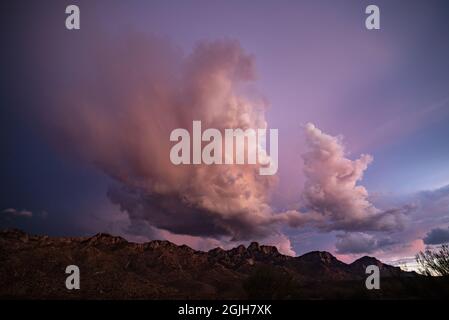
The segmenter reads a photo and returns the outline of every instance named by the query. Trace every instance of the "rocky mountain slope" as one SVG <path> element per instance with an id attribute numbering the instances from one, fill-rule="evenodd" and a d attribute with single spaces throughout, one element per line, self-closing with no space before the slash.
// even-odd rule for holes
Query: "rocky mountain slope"
<path id="1" fill-rule="evenodd" d="M 343 263 L 327 252 L 311 252 L 298 257 L 281 255 L 276 248 L 253 243 L 247 247 L 241 245 L 230 250 L 218 248 L 205 252 L 197 251 L 185 246 L 178 246 L 167 241 L 153 241 L 146 243 L 131 243 L 122 238 L 104 234 L 98 234 L 92 237 L 64 238 L 51 238 L 47 236 L 32 236 L 18 230 L 8 230 L 0 233 L 0 298 L 61 299 L 213 299 L 278 298 L 317 298 L 388 297 L 395 294 L 408 294 L 408 289 L 403 287 L 403 282 L 409 279 L 422 278 L 415 273 L 405 272 L 396 267 L 387 265 L 372 257 L 363 257 L 350 264 Z M 368 292 L 365 287 L 365 267 L 373 263 L 380 267 L 382 287 L 388 291 Z M 65 286 L 65 268 L 69 265 L 77 265 L 80 270 L 80 290 L 68 290 Z M 393 290 L 389 286 L 392 282 L 396 283 Z"/>

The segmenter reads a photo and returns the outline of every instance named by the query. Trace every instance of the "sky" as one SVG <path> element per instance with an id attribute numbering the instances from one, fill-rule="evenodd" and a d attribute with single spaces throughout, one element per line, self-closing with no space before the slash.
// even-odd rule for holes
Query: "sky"
<path id="1" fill-rule="evenodd" d="M 132 241 L 164 239 L 205 250 L 218 246 L 226 248 L 255 241 L 276 246 L 285 254 L 298 255 L 314 250 L 328 250 L 347 263 L 363 255 L 373 255 L 386 262 L 411 261 L 417 252 L 449 241 L 449 27 L 446 1 L 373 1 L 381 10 L 381 30 L 366 30 L 365 23 L 367 1 L 173 1 L 73 1 L 81 10 L 81 30 L 65 30 L 65 2 L 48 0 L 31 3 L 24 1 L 8 1 L 1 3 L 2 27 L 0 119 L 1 166 L 0 227 L 17 227 L 33 233 L 61 236 L 93 235 L 98 232 L 118 234 Z M 279 169 L 276 176 L 261 178 L 251 166 L 203 166 L 175 167 L 169 163 L 169 132 L 176 127 L 189 127 L 198 118 L 207 126 L 221 129 L 237 127 L 266 127 L 279 130 Z"/>

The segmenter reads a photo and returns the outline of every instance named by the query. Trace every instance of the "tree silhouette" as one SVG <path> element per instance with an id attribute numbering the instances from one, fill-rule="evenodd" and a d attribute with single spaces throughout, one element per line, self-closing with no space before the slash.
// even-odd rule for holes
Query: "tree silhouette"
<path id="1" fill-rule="evenodd" d="M 419 252 L 416 256 L 416 260 L 420 267 L 419 270 L 422 273 L 429 276 L 449 276 L 449 246 L 446 244 L 435 250 L 427 250 Z"/>

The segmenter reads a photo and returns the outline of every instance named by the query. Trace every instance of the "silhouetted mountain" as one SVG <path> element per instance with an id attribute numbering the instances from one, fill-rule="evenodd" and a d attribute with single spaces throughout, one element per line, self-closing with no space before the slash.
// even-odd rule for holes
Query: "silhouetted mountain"
<path id="1" fill-rule="evenodd" d="M 358 278 L 358 276 L 351 274 L 347 264 L 340 261 L 330 253 L 319 251 L 313 251 L 298 257 L 294 258 L 294 265 L 296 270 L 300 275 L 305 276 L 310 279 L 310 278 L 320 280 L 348 280 Z"/>
<path id="2" fill-rule="evenodd" d="M 351 273 L 364 275 L 366 270 L 367 266 L 371 265 L 375 265 L 379 267 L 380 272 L 381 276 L 387 277 L 402 276 L 416 276 L 415 272 L 403 272 L 400 268 L 385 264 L 373 257 L 365 256 L 354 261 L 350 266 Z"/>
<path id="3" fill-rule="evenodd" d="M 205 252 L 194 250 L 185 245 L 179 246 L 167 241 L 153 241 L 145 243 L 131 243 L 122 238 L 101 233 L 91 237 L 69 237 L 53 238 L 46 236 L 33 236 L 18 230 L 8 230 L 0 233 L 0 298 L 85 298 L 89 299 L 124 298 L 176 299 L 181 298 L 206 299 L 283 298 L 331 298 L 366 297 L 382 298 L 389 297 L 416 297 L 403 283 L 404 279 L 423 279 L 415 273 L 403 271 L 399 268 L 387 265 L 372 257 L 363 257 L 348 265 L 340 261 L 328 252 L 311 252 L 298 257 L 282 256 L 274 246 L 264 246 L 254 242 L 247 247 L 241 245 L 228 251 L 218 248 Z M 388 288 L 388 283 L 395 283 L 394 287 L 381 292 L 371 293 L 365 288 L 365 267 L 372 264 L 379 266 L 381 273 L 381 286 Z M 68 290 L 65 286 L 66 277 L 65 270 L 68 265 L 77 265 L 80 270 L 81 290 Z"/>

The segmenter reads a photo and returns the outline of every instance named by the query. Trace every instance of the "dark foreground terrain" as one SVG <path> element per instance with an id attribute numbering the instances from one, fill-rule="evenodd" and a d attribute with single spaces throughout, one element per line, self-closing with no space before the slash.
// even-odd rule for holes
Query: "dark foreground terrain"
<path id="1" fill-rule="evenodd" d="M 8 230 L 0 233 L 0 298 L 7 299 L 25 298 L 30 299 L 248 299 L 396 299 L 449 298 L 449 279 L 424 277 L 412 272 L 405 272 L 396 267 L 384 264 L 372 257 L 363 257 L 350 264 L 343 263 L 327 252 L 311 252 L 299 257 L 291 257 L 280 254 L 275 247 L 263 246 L 253 243 L 248 247 L 240 246 L 227 251 L 217 248 L 207 252 L 196 251 L 186 246 L 178 246 L 167 241 L 153 241 L 141 244 L 131 243 L 120 237 L 100 234 L 87 238 L 51 238 L 47 236 L 33 236 L 17 230 Z M 365 267 L 372 264 L 379 265 L 381 272 L 381 290 L 366 290 L 365 285 Z M 65 267 L 74 264 L 80 268 L 80 290 L 68 290 L 65 286 Z"/>

